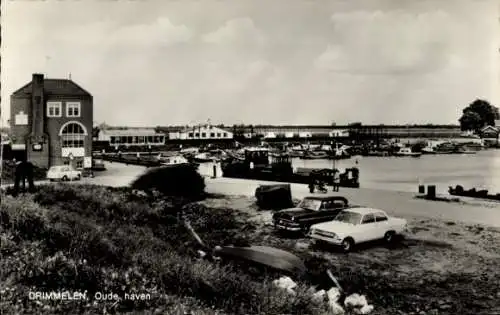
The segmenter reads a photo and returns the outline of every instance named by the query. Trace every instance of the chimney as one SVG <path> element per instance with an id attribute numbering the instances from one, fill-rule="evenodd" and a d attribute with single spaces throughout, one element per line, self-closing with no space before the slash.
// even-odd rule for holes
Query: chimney
<path id="1" fill-rule="evenodd" d="M 45 124 L 44 119 L 44 74 L 33 74 L 32 79 L 32 136 L 37 137 L 35 138 L 43 137 Z"/>

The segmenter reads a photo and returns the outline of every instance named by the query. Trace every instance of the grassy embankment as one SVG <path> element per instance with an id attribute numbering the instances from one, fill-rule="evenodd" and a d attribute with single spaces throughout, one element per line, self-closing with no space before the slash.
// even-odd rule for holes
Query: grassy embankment
<path id="1" fill-rule="evenodd" d="M 1 250 L 2 258 L 0 262 L 2 295 L 0 311 L 5 314 L 24 313 L 46 314 L 103 313 L 104 309 L 112 313 L 171 314 L 189 309 L 197 314 L 213 314 L 216 310 L 230 314 L 323 314 L 326 306 L 313 303 L 307 291 L 310 285 L 301 281 L 297 296 L 291 296 L 273 287 L 271 281 L 277 277 L 273 273 L 257 274 L 253 269 L 244 269 L 228 263 L 216 263 L 197 259 L 194 241 L 183 227 L 169 216 L 177 210 L 173 203 L 156 201 L 133 194 L 131 190 L 82 185 L 48 185 L 38 187 L 38 193 L 13 198 L 3 195 L 1 206 Z M 290 250 L 303 257 L 312 271 L 317 272 L 327 267 L 332 269 L 348 292 L 365 294 L 371 304 L 375 305 L 374 314 L 441 314 L 488 314 L 499 302 L 500 269 L 494 263 L 498 257 L 498 247 L 483 247 L 493 241 L 476 229 L 469 231 L 477 243 L 474 248 L 487 248 L 489 255 L 478 252 L 476 257 L 452 244 L 434 241 L 423 241 L 393 249 L 382 248 L 368 249 L 348 255 L 305 249 L 306 240 L 283 239 L 276 236 L 264 225 L 255 219 L 252 203 L 249 199 L 213 198 L 187 206 L 186 213 L 195 229 L 209 246 L 233 243 L 238 238 L 250 240 L 252 244 L 272 245 Z M 81 291 L 88 290 L 89 301 L 35 301 L 27 299 L 29 290 L 44 291 L 58 290 Z M 146 301 L 102 301 L 94 303 L 92 298 L 95 291 L 122 295 L 126 293 L 151 293 L 151 299 Z M 444 265 L 440 270 L 432 270 L 437 258 L 447 259 L 455 264 L 454 270 Z M 450 223 L 447 227 L 459 229 Z"/>
<path id="2" fill-rule="evenodd" d="M 230 264 L 217 264 L 197 259 L 194 242 L 185 229 L 167 214 L 176 211 L 171 205 L 152 202 L 144 197 L 138 197 L 127 189 L 116 189 L 83 185 L 48 185 L 39 187 L 39 191 L 33 195 L 26 195 L 15 199 L 9 196 L 2 196 L 1 213 L 1 265 L 2 301 L 1 312 L 10 314 L 20 311 L 41 314 L 68 314 L 76 312 L 101 313 L 103 309 L 119 312 L 150 310 L 170 313 L 173 307 L 180 308 L 186 299 L 195 298 L 195 310 L 206 310 L 217 309 L 230 313 L 261 313 L 272 314 L 295 313 L 310 314 L 320 312 L 323 306 L 312 305 L 303 290 L 294 298 L 271 286 L 273 278 L 262 275 L 258 277 L 238 270 Z M 214 210 L 200 205 L 192 205 L 186 212 L 193 226 L 210 246 L 226 244 L 237 238 L 242 231 L 251 231 L 253 226 L 237 222 L 229 209 Z M 65 290 L 82 292 L 87 289 L 91 298 L 94 292 L 113 292 L 121 296 L 125 293 L 151 293 L 152 300 L 138 302 L 124 301 L 117 303 L 110 301 L 95 303 L 91 301 L 29 301 L 28 296 L 29 289 L 40 291 Z"/>

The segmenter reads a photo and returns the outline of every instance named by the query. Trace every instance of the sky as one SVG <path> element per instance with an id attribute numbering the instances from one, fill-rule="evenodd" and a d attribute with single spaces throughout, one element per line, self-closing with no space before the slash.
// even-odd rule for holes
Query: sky
<path id="1" fill-rule="evenodd" d="M 2 1 L 1 94 L 2 122 L 8 119 L 10 94 L 31 80 L 32 73 L 42 73 L 51 78 L 70 78 L 94 96 L 94 120 L 98 123 L 133 126 L 179 125 L 210 122 L 227 124 L 344 124 L 352 122 L 395 124 L 418 123 L 456 124 L 462 109 L 478 97 L 500 106 L 500 1 L 496 0 L 219 0 L 53 1 Z"/>

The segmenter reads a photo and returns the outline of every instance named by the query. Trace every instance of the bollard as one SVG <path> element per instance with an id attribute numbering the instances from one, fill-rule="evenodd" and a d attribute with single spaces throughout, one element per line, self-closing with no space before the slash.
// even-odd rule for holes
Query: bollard
<path id="1" fill-rule="evenodd" d="M 418 192 L 421 194 L 425 194 L 425 185 L 419 185 L 418 188 Z"/>
<path id="2" fill-rule="evenodd" d="M 435 199 L 436 197 L 436 186 L 434 185 L 428 185 L 427 188 L 427 198 L 430 199 Z"/>

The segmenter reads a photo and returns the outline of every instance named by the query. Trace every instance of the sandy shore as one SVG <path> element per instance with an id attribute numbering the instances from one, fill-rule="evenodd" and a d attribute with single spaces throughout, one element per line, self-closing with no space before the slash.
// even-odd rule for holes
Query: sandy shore
<path id="1" fill-rule="evenodd" d="M 327 194 L 345 196 L 353 204 L 369 206 L 386 210 L 389 214 L 397 216 L 406 216 L 421 217 L 481 224 L 500 227 L 500 206 L 496 208 L 482 204 L 449 203 L 423 200 L 414 198 L 416 194 L 405 192 L 388 191 L 360 188 L 360 189 L 341 188 L 339 193 L 330 192 Z M 233 195 L 253 196 L 257 187 L 262 184 L 273 184 L 271 182 L 226 178 L 221 178 L 213 179 L 207 178 L 207 191 L 213 193 Z M 310 194 L 306 185 L 302 184 L 291 184 L 292 194 L 293 198 L 302 198 Z"/>

